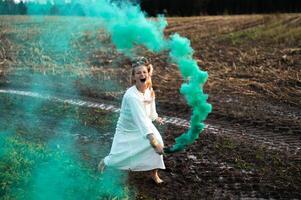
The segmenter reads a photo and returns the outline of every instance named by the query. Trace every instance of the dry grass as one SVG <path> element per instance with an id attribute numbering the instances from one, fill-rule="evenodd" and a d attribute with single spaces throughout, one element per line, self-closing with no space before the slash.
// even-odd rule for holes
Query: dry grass
<path id="1" fill-rule="evenodd" d="M 218 93 L 225 90 L 229 95 L 244 94 L 250 96 L 260 96 L 260 98 L 266 97 L 272 99 L 279 100 L 299 106 L 299 100 L 301 96 L 300 89 L 301 84 L 300 75 L 301 59 L 300 54 L 301 28 L 300 30 L 301 19 L 301 15 L 254 15 L 230 16 L 182 18 L 173 18 L 169 19 L 169 26 L 165 32 L 169 34 L 174 32 L 178 32 L 191 39 L 193 48 L 196 49 L 195 56 L 199 61 L 200 66 L 209 72 L 210 77 L 206 87 L 209 93 Z"/>
<path id="2" fill-rule="evenodd" d="M 301 96 L 300 91 L 301 84 L 300 75 L 301 60 L 300 56 L 301 36 L 300 24 L 301 14 L 282 14 L 280 15 L 248 15 L 226 16 L 212 16 L 173 18 L 167 18 L 169 24 L 165 32 L 166 36 L 176 32 L 189 38 L 195 51 L 194 56 L 202 68 L 209 72 L 209 79 L 206 86 L 206 90 L 210 95 L 211 101 L 215 103 L 226 97 L 233 97 L 240 95 L 255 99 L 257 98 L 284 102 L 296 106 L 300 106 L 299 100 Z M 128 85 L 130 80 L 127 71 L 129 66 L 127 58 L 116 52 L 110 41 L 110 37 L 104 31 L 99 28 L 99 21 L 95 19 L 76 18 L 72 20 L 76 23 L 80 22 L 81 28 L 64 31 L 65 25 L 71 21 L 69 17 L 47 17 L 43 20 L 35 18 L 16 16 L 2 16 L 0 22 L 1 29 L 0 38 L 0 74 L 12 73 L 17 74 L 22 74 L 27 71 L 37 72 L 46 75 L 53 75 L 72 76 L 102 81 L 112 80 L 124 85 Z M 182 80 L 176 66 L 168 63 L 167 51 L 157 55 L 143 50 L 145 55 L 152 58 L 155 68 L 154 85 L 158 92 L 161 102 L 170 102 L 171 96 L 182 100 L 173 103 L 185 104 L 178 91 Z M 60 43 L 60 37 L 73 37 L 69 44 Z M 70 33 L 70 36 L 65 36 L 60 33 Z M 121 86 L 121 90 L 127 86 Z M 94 24 L 93 29 L 90 24 Z M 53 31 L 49 34 L 49 29 Z"/>

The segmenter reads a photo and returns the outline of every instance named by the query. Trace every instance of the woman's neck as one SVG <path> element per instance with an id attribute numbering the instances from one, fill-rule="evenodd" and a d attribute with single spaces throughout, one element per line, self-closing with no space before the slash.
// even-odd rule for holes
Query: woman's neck
<path id="1" fill-rule="evenodd" d="M 144 93 L 145 93 L 145 92 L 147 88 L 148 87 L 144 84 L 145 85 L 140 85 L 136 84 L 136 88 L 137 88 L 139 92 Z"/>

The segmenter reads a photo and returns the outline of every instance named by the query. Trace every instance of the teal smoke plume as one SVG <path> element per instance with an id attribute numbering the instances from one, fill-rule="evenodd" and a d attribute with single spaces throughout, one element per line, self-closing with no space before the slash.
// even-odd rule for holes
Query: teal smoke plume
<path id="1" fill-rule="evenodd" d="M 143 46 L 152 52 L 168 51 L 172 62 L 177 64 L 182 75 L 186 81 L 181 87 L 180 91 L 184 96 L 189 106 L 193 109 L 193 113 L 191 117 L 191 128 L 176 139 L 176 143 L 166 152 L 174 152 L 182 150 L 196 140 L 204 127 L 203 123 L 211 109 L 211 105 L 207 103 L 207 95 L 203 93 L 203 87 L 208 77 L 207 73 L 199 69 L 197 63 L 193 58 L 193 50 L 188 39 L 181 37 L 177 33 L 165 39 L 163 32 L 167 24 L 165 18 L 159 15 L 157 19 L 149 19 L 141 10 L 139 6 L 128 3 L 113 3 L 106 0 L 100 0 L 98 1 L 77 1 L 71 4 L 75 10 L 78 6 L 74 3 L 80 3 L 81 12 L 86 16 L 97 17 L 103 21 L 103 25 L 105 29 L 110 36 L 117 50 L 130 57 L 135 55 L 135 51 L 136 46 Z M 58 152 L 56 156 L 35 153 L 38 148 L 29 143 L 29 144 L 16 147 L 15 144 L 23 143 L 22 139 L 6 136 L 0 139 L 1 146 L 0 154 L 6 163 L 10 153 L 19 149 L 17 153 L 20 157 L 29 156 L 25 163 L 29 162 L 28 167 L 35 167 L 32 172 L 34 176 L 25 181 L 30 183 L 35 188 L 30 188 L 33 196 L 32 199 L 41 199 L 39 195 L 47 193 L 47 186 L 53 186 L 52 191 L 48 193 L 50 199 L 64 199 L 66 195 L 71 194 L 76 197 L 80 196 L 73 191 L 78 191 L 80 185 L 90 185 L 81 194 L 85 198 L 92 198 L 90 194 L 100 197 L 113 194 L 113 196 L 123 196 L 123 192 L 121 187 L 116 191 L 116 185 L 114 182 L 120 180 L 119 176 L 112 179 L 112 174 L 116 174 L 116 172 L 109 173 L 100 178 L 88 169 L 86 169 L 78 163 L 78 158 L 65 153 Z M 84 31 L 78 28 L 71 18 L 68 19 L 66 26 L 58 36 L 54 43 L 59 45 L 54 45 L 50 42 L 51 36 L 51 32 L 58 27 L 46 27 L 40 38 L 37 38 L 37 43 L 44 47 L 44 53 L 51 53 L 53 49 L 60 54 L 68 52 L 71 48 L 70 43 L 72 31 Z M 63 142 L 60 138 L 52 138 L 45 146 L 45 148 L 53 151 L 58 143 L 65 152 L 70 152 L 76 148 L 69 136 L 74 128 L 75 121 L 70 121 L 62 116 L 54 126 L 56 130 L 67 137 Z M 20 103 L 17 106 L 25 112 L 31 113 L 31 117 L 26 119 L 26 125 L 33 127 L 41 125 L 37 122 L 41 116 L 35 114 L 45 102 L 41 102 L 37 103 L 28 101 L 27 105 Z M 48 87 L 44 84 L 45 78 L 42 74 L 33 74 L 32 79 L 28 82 L 32 82 L 31 90 L 40 93 L 47 90 L 49 93 L 56 92 L 55 89 Z M 64 91 L 71 91 L 76 95 L 78 95 L 76 90 L 67 78 L 49 77 L 47 83 L 58 83 L 63 80 L 67 86 Z M 42 13 L 44 12 L 40 5 L 32 3 L 28 7 L 28 12 L 33 14 L 38 12 Z M 59 66 L 67 63 L 59 59 L 52 60 Z M 44 23 L 44 18 L 34 18 L 39 22 Z M 101 178 L 103 183 L 96 189 L 92 187 L 99 184 Z M 102 194 L 102 187 L 106 190 L 110 190 L 106 194 Z M 44 14 L 48 14 L 51 7 L 47 7 Z M 40 57 L 42 66 L 44 59 L 50 59 L 49 58 Z M 72 55 L 81 55 L 81 52 L 73 52 Z M 67 11 L 61 10 L 61 14 L 68 14 Z M 38 49 L 36 51 L 38 57 L 40 55 Z M 37 163 L 31 163 L 31 158 Z M 66 64 L 73 64 L 73 61 Z"/>
<path id="2" fill-rule="evenodd" d="M 187 81 L 181 85 L 180 91 L 184 96 L 188 104 L 193 110 L 190 122 L 190 127 L 188 132 L 184 133 L 177 138 L 176 137 L 176 142 L 170 149 L 166 149 L 166 152 L 174 152 L 182 150 L 188 145 L 192 144 L 198 138 L 200 133 L 204 128 L 205 126 L 203 122 L 211 111 L 212 107 L 208 102 L 207 104 L 208 95 L 203 93 L 203 86 L 208 78 L 208 73 L 199 69 L 197 62 L 193 58 L 193 50 L 190 45 L 190 41 L 187 39 L 182 37 L 177 34 L 171 35 L 170 46 L 170 56 L 175 63 L 177 64 L 182 75 Z"/>
<path id="3" fill-rule="evenodd" d="M 106 29 L 112 37 L 112 41 L 119 51 L 126 53 L 127 55 L 131 55 L 130 53 L 136 45 L 141 45 L 154 52 L 158 52 L 164 50 L 169 50 L 170 52 L 169 56 L 173 62 L 177 64 L 182 75 L 186 82 L 182 84 L 180 91 L 184 96 L 188 104 L 193 110 L 190 122 L 190 128 L 187 132 L 176 138 L 176 143 L 170 148 L 165 150 L 167 152 L 174 152 L 182 150 L 188 145 L 192 144 L 198 138 L 200 133 L 204 128 L 205 126 L 203 122 L 212 109 L 211 105 L 207 103 L 208 95 L 204 94 L 203 87 L 208 77 L 207 72 L 200 70 L 198 64 L 193 58 L 193 50 L 188 39 L 184 38 L 177 34 L 172 35 L 169 39 L 165 39 L 163 33 L 164 29 L 167 25 L 167 23 L 163 16 L 158 16 L 156 21 L 148 19 L 138 6 L 134 6 L 129 4 L 125 4 L 121 8 L 117 6 L 113 6 L 114 10 L 102 13 L 101 16 L 106 23 Z"/>
<path id="4" fill-rule="evenodd" d="M 184 149 L 188 145 L 193 143 L 199 136 L 199 134 L 204 128 L 203 122 L 211 111 L 211 105 L 207 103 L 208 96 L 203 91 L 203 87 L 208 77 L 207 72 L 200 70 L 198 64 L 193 58 L 193 50 L 190 45 L 190 41 L 187 39 L 175 34 L 166 39 L 163 32 L 168 23 L 163 16 L 158 16 L 156 20 L 147 18 L 146 14 L 140 10 L 139 5 L 133 5 L 129 1 L 89 0 L 77 1 L 70 1 L 70 6 L 74 9 L 80 8 L 80 10 L 84 16 L 99 17 L 103 22 L 105 30 L 109 33 L 114 44 L 117 50 L 129 56 L 134 56 L 134 49 L 137 45 L 144 46 L 151 51 L 155 52 L 159 52 L 163 50 L 169 50 L 171 61 L 177 64 L 182 75 L 186 82 L 182 84 L 180 91 L 184 96 L 188 104 L 193 110 L 190 122 L 190 128 L 187 133 L 182 134 L 180 137 L 176 138 L 176 144 L 168 151 L 176 151 Z M 29 13 L 40 12 L 38 4 L 31 3 L 28 8 Z M 56 3 L 59 10 L 63 1 L 54 1 L 51 3 Z M 61 9 L 60 13 L 66 14 L 63 9 Z M 46 14 L 51 9 L 46 8 Z"/>
<path id="5" fill-rule="evenodd" d="M 188 39 L 182 37 L 177 34 L 165 38 L 163 33 L 164 29 L 167 25 L 165 18 L 159 15 L 157 19 L 150 19 L 143 13 L 138 5 L 134 5 L 128 2 L 114 3 L 107 0 L 88 0 L 84 1 L 71 1 L 69 6 L 77 10 L 85 16 L 96 17 L 101 20 L 105 29 L 110 36 L 117 50 L 129 56 L 135 56 L 135 46 L 143 46 L 154 52 L 159 52 L 167 49 L 170 53 L 171 61 L 177 64 L 182 75 L 186 81 L 181 87 L 180 91 L 184 96 L 189 106 L 193 109 L 193 113 L 191 117 L 191 126 L 188 132 L 176 138 L 176 143 L 166 152 L 174 152 L 182 150 L 188 145 L 192 144 L 198 137 L 204 126 L 203 122 L 211 110 L 211 105 L 207 103 L 207 95 L 203 93 L 203 88 L 208 76 L 206 72 L 200 70 L 196 62 L 193 58 L 193 50 Z M 79 190 L 78 183 L 83 185 L 87 183 L 96 187 L 100 185 L 106 189 L 110 188 L 114 189 L 110 174 L 104 176 L 102 181 L 108 185 L 99 184 L 101 182 L 91 170 L 85 169 L 76 161 L 79 159 L 73 156 L 60 153 L 56 156 L 49 155 L 45 158 L 36 151 L 39 147 L 32 146 L 32 144 L 21 145 L 20 139 L 13 136 L 5 136 L 0 141 L 1 147 L 0 152 L 1 158 L 9 159 L 10 152 L 20 149 L 17 153 L 21 152 L 25 153 L 25 160 L 28 165 L 35 167 L 33 179 L 25 180 L 38 186 L 28 191 L 38 191 L 38 193 L 33 192 L 33 195 L 39 195 L 46 191 L 49 184 L 53 186 L 53 191 L 48 199 L 62 199 L 72 192 Z M 64 54 L 72 49 L 70 33 L 84 31 L 76 25 L 82 21 L 78 20 L 74 21 L 72 17 L 68 18 L 66 25 L 57 39 L 55 37 L 52 42 L 46 34 L 57 29 L 57 27 L 47 27 L 46 20 L 35 16 L 34 18 L 46 27 L 37 40 L 37 43 L 43 47 L 45 53 L 50 55 L 53 48 L 61 54 Z M 44 113 L 36 114 L 41 107 L 46 102 L 32 102 L 28 99 L 27 103 L 21 103 L 15 104 L 19 109 L 31 114 L 23 117 L 28 127 L 33 129 L 43 124 L 38 120 L 42 118 Z M 65 1 L 48 1 L 47 6 L 43 8 L 38 3 L 34 2 L 28 5 L 28 14 L 49 14 L 54 4 L 61 14 L 68 15 L 69 10 L 59 6 Z M 32 83 L 31 90 L 39 93 L 48 91 L 48 93 L 57 92 L 49 85 L 45 85 L 45 77 L 40 74 L 32 74 L 32 78 L 27 83 Z M 68 91 L 78 96 L 76 89 L 72 86 L 72 81 L 76 80 L 76 76 L 72 79 L 50 76 L 48 83 L 58 84 L 62 80 L 67 87 L 61 92 Z M 61 121 L 54 125 L 56 130 L 62 130 L 66 136 L 74 130 L 73 126 L 75 122 L 66 119 L 63 115 Z M 63 139 L 58 137 L 48 141 L 49 148 L 52 150 L 52 144 L 64 143 L 66 147 L 75 149 L 73 143 L 67 139 Z M 89 187 L 81 195 L 88 194 L 92 188 L 94 196 L 103 197 L 102 190 Z M 63 59 L 57 58 L 53 58 L 53 63 L 60 65 L 71 65 L 75 63 L 76 59 L 69 63 Z M 40 56 L 37 48 L 35 57 L 39 57 L 42 67 L 44 60 L 49 58 Z M 107 193 L 122 193 L 121 188 L 116 191 L 110 191 Z M 81 52 L 74 51 L 72 55 L 81 55 Z M 93 199 L 93 197 L 88 195 L 89 197 L 83 196 L 84 199 Z M 78 179 L 71 179 L 73 172 Z M 31 163 L 31 159 L 36 160 L 42 162 Z M 16 125 L 13 130 L 23 129 Z M 35 196 L 31 199 L 40 199 L 40 196 Z M 44 164 L 42 169 L 39 164 Z M 60 180 L 66 180 L 63 184 Z M 33 37 L 28 34 L 28 38 Z M 28 56 L 25 51 L 24 56 Z M 10 120 L 8 123 L 13 124 Z"/>

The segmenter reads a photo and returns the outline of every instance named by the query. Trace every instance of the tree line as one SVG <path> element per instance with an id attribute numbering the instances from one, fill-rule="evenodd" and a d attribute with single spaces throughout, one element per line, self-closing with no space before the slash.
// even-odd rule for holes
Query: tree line
<path id="1" fill-rule="evenodd" d="M 35 2 L 25 2 L 25 4 L 22 0 L 20 3 L 15 3 L 14 0 L 0 0 L 0 14 L 3 15 L 68 15 L 85 16 L 84 8 L 81 4 L 77 3 L 53 4 L 48 1 L 46 4 L 39 4 Z"/>
<path id="2" fill-rule="evenodd" d="M 268 13 L 297 13 L 301 12 L 301 0 L 141 0 L 141 4 L 142 10 L 144 10 L 149 14 L 153 16 L 159 13 L 162 13 L 168 16 L 186 16 L 209 15 L 238 14 L 245 14 Z"/>
<path id="3" fill-rule="evenodd" d="M 159 14 L 164 14 L 168 16 L 186 16 L 209 15 L 234 14 L 244 14 L 267 13 L 297 13 L 301 12 L 301 0 L 140 0 L 141 9 L 151 16 L 155 16 Z M 21 14 L 19 15 L 34 14 L 63 15 L 72 15 L 83 16 L 87 15 L 83 6 L 79 2 L 62 4 L 61 5 L 48 3 L 44 4 L 37 4 L 31 1 L 16 3 L 12 0 L 0 0 L 0 14 L 12 15 Z M 137 0 L 133 1 L 137 3 Z"/>

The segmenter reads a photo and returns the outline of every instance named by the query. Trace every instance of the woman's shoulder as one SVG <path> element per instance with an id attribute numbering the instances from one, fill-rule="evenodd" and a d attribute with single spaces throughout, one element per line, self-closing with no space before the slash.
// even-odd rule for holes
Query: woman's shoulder
<path id="1" fill-rule="evenodd" d="M 131 86 L 131 87 L 127 89 L 124 95 L 125 98 L 132 98 L 137 96 L 135 89 L 136 89 L 135 86 Z"/>

